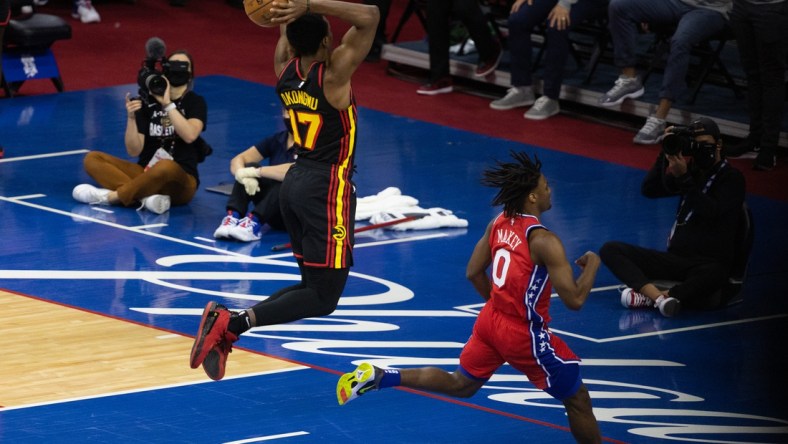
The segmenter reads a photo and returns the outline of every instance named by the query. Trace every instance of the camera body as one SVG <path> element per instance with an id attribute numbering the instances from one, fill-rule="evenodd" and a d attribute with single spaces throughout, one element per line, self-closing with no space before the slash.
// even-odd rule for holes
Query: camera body
<path id="1" fill-rule="evenodd" d="M 138 94 L 141 100 L 147 104 L 151 104 L 151 95 L 156 95 L 160 96 L 165 93 L 167 86 L 167 82 L 165 75 L 169 68 L 169 62 L 165 57 L 157 58 L 148 57 L 143 61 L 142 66 L 138 73 L 137 82 L 139 87 Z"/>
<path id="2" fill-rule="evenodd" d="M 680 154 L 684 156 L 692 156 L 695 148 L 695 142 L 693 133 L 690 127 L 684 126 L 674 126 L 671 132 L 665 135 L 662 141 L 662 148 L 665 154 L 670 155 L 676 155 Z"/>
<path id="3" fill-rule="evenodd" d="M 704 168 L 714 165 L 717 143 L 699 142 L 695 140 L 696 132 L 692 127 L 682 126 L 674 126 L 671 132 L 665 135 L 662 141 L 662 150 L 667 155 L 681 155 L 687 157 L 691 157 L 699 167 Z"/>

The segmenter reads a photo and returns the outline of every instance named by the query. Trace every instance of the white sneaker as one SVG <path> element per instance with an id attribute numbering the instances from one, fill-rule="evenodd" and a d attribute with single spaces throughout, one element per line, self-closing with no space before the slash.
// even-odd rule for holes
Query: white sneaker
<path id="1" fill-rule="evenodd" d="M 543 95 L 535 101 L 534 105 L 530 109 L 524 113 L 524 118 L 532 120 L 543 120 L 558 114 L 560 113 L 560 106 L 558 100 L 555 100 Z"/>
<path id="2" fill-rule="evenodd" d="M 622 75 L 614 82 L 614 86 L 601 97 L 598 102 L 600 106 L 609 107 L 621 104 L 625 99 L 630 98 L 634 99 L 641 97 L 644 93 L 644 88 L 642 83 L 638 77 L 629 77 Z"/>
<path id="3" fill-rule="evenodd" d="M 666 127 L 666 122 L 664 119 L 660 119 L 654 116 L 649 116 L 646 122 L 633 139 L 633 142 L 637 144 L 646 144 L 646 145 L 659 143 L 664 138 L 664 131 Z"/>
<path id="4" fill-rule="evenodd" d="M 141 202 L 141 206 L 137 209 L 140 210 L 143 208 L 147 209 L 147 210 L 157 214 L 162 214 L 166 212 L 170 209 L 171 203 L 170 196 L 166 195 L 155 194 L 142 199 Z"/>
<path id="5" fill-rule="evenodd" d="M 532 86 L 523 86 L 521 87 L 512 87 L 508 89 L 506 95 L 499 99 L 492 101 L 489 105 L 491 109 L 498 110 L 508 110 L 520 107 L 530 106 L 534 103 L 535 98 Z"/>
<path id="6" fill-rule="evenodd" d="M 91 0 L 79 0 L 77 3 L 77 9 L 72 12 L 72 17 L 79 20 L 83 23 L 97 23 L 101 21 L 100 16 L 96 10 L 92 5 Z"/>
<path id="7" fill-rule="evenodd" d="M 223 218 L 221 223 L 219 227 L 215 230 L 214 234 L 214 238 L 220 239 L 225 238 L 231 238 L 230 231 L 231 229 L 239 224 L 239 219 L 234 216 L 232 212 L 228 212 L 228 214 Z"/>
<path id="8" fill-rule="evenodd" d="M 653 307 L 654 303 L 651 299 L 641 293 L 635 291 L 631 288 L 626 287 L 621 292 L 621 304 L 625 307 L 630 308 L 634 308 Z"/>
<path id="9" fill-rule="evenodd" d="M 229 235 L 234 239 L 245 242 L 250 242 L 260 240 L 262 235 L 261 232 L 261 224 L 254 220 L 250 215 L 240 220 L 240 222 L 235 226 L 229 229 Z"/>
<path id="10" fill-rule="evenodd" d="M 75 187 L 72 192 L 72 197 L 76 200 L 83 203 L 95 205 L 109 205 L 108 196 L 111 190 L 96 187 L 89 184 L 80 184 Z"/>

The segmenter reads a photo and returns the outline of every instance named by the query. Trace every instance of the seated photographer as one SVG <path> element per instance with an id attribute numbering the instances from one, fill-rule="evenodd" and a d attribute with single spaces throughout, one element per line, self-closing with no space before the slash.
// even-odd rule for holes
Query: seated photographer
<path id="1" fill-rule="evenodd" d="M 140 98 L 131 98 L 127 93 L 125 101 L 127 120 L 125 135 L 125 144 L 128 155 L 139 158 L 136 163 L 97 151 L 88 152 L 84 160 L 85 170 L 102 188 L 87 184 L 82 184 L 75 187 L 72 193 L 74 199 L 80 202 L 91 204 L 132 206 L 136 205 L 158 214 L 168 211 L 171 205 L 184 205 L 191 201 L 199 184 L 197 165 L 210 153 L 210 147 L 200 136 L 207 123 L 207 106 L 204 98 L 190 89 L 194 74 L 192 58 L 186 51 L 176 51 L 166 60 L 161 59 L 162 73 L 153 70 L 154 63 L 149 60 L 139 74 Z"/>
<path id="2" fill-rule="evenodd" d="M 621 293 L 621 303 L 627 308 L 656 307 L 665 316 L 674 316 L 681 308 L 704 309 L 716 308 L 725 302 L 720 300 L 720 291 L 727 282 L 732 269 L 736 244 L 735 240 L 745 195 L 745 182 L 742 174 L 728 163 L 721 153 L 722 144 L 718 127 L 712 119 L 700 118 L 687 127 L 671 127 L 666 130 L 662 151 L 644 179 L 641 190 L 643 195 L 649 198 L 680 196 L 676 218 L 670 233 L 666 252 L 613 241 L 605 243 L 599 252 L 602 261 L 614 275 L 627 286 Z M 670 289 L 658 288 L 657 281 L 679 281 Z"/>
<path id="3" fill-rule="evenodd" d="M 230 170 L 236 180 L 226 206 L 226 215 L 214 233 L 215 239 L 230 238 L 246 242 L 260 240 L 262 224 L 267 224 L 272 228 L 281 230 L 285 229 L 279 202 L 279 192 L 284 176 L 295 160 L 296 155 L 289 115 L 285 109 L 283 113 L 284 124 L 286 129 L 264 139 L 234 157 L 230 163 Z M 242 220 L 240 216 L 246 212 L 251 201 L 255 207 Z M 266 158 L 269 165 L 259 166 Z"/>

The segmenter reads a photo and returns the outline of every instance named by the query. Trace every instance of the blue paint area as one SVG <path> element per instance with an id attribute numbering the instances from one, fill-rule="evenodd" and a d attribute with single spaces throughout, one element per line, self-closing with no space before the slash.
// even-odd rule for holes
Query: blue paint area
<path id="1" fill-rule="evenodd" d="M 237 345 L 311 365 L 317 368 L 50 405 L 0 411 L 0 442 L 223 442 L 302 431 L 308 434 L 285 438 L 293 442 L 510 442 L 524 437 L 549 442 L 571 442 L 563 408 L 506 366 L 469 403 L 480 408 L 397 390 L 372 393 L 340 409 L 333 391 L 338 372 L 350 371 L 358 360 L 387 358 L 391 366 L 436 365 L 452 371 L 482 301 L 464 277 L 467 258 L 491 218 L 500 210 L 489 206 L 495 191 L 480 185 L 481 172 L 496 159 L 506 160 L 511 149 L 538 154 L 553 191 L 553 209 L 545 214 L 542 222 L 562 238 L 570 261 L 612 239 L 663 248 L 677 203 L 675 199 L 647 200 L 639 195 L 640 170 L 408 119 L 362 108 L 356 181 L 358 196 L 372 195 L 391 185 L 418 199 L 420 207 L 442 207 L 469 221 L 469 228 L 405 232 L 377 230 L 358 235 L 353 272 L 337 312 L 326 318 L 305 320 L 244 335 Z M 127 271 L 126 276 L 110 279 L 53 279 L 47 276 L 0 277 L 1 288 L 189 335 L 197 330 L 198 316 L 150 313 L 150 309 L 201 309 L 208 300 L 218 300 L 233 308 L 246 308 L 253 302 L 232 295 L 267 295 L 290 282 L 266 279 L 261 273 L 287 273 L 298 279 L 294 261 L 284 253 L 271 256 L 271 246 L 287 242 L 285 232 L 269 231 L 255 244 L 210 240 L 224 213 L 225 196 L 203 189 L 230 180 L 229 159 L 280 126 L 279 106 L 272 88 L 223 76 L 199 77 L 196 87 L 210 105 L 206 136 L 215 153 L 200 165 L 202 184 L 192 203 L 161 216 L 119 207 L 93 209 L 70 198 L 73 186 L 90 180 L 81 168 L 82 154 L 13 161 L 16 157 L 95 148 L 123 157 L 124 94 L 135 91 L 135 85 L 7 100 L 0 103 L 0 132 L 7 160 L 0 163 L 2 270 Z M 785 442 L 788 437 L 785 384 L 780 381 L 788 371 L 786 346 L 779 340 L 788 334 L 788 260 L 788 236 L 783 236 L 787 204 L 750 195 L 756 228 L 756 240 L 742 304 L 713 312 L 689 312 L 668 320 L 654 311 L 629 311 L 620 305 L 615 279 L 603 266 L 594 287 L 611 287 L 594 293 L 580 312 L 572 312 L 553 298 L 551 326 L 584 361 L 581 369 L 605 437 L 628 442 L 658 442 L 665 438 L 739 442 Z M 190 277 L 150 279 L 140 279 L 140 272 L 192 272 Z M 205 272 L 248 273 L 248 279 L 198 279 Z M 202 255 L 229 260 L 207 263 Z M 134 227 L 157 223 L 167 226 L 143 229 Z"/>

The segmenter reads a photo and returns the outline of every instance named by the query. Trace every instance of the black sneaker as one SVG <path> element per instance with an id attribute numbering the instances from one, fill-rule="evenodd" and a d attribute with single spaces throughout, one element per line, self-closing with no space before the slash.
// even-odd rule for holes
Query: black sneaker
<path id="1" fill-rule="evenodd" d="M 759 171 L 770 171 L 776 167 L 776 155 L 772 153 L 766 152 L 772 150 L 763 150 L 758 153 L 753 164 L 753 169 Z"/>

